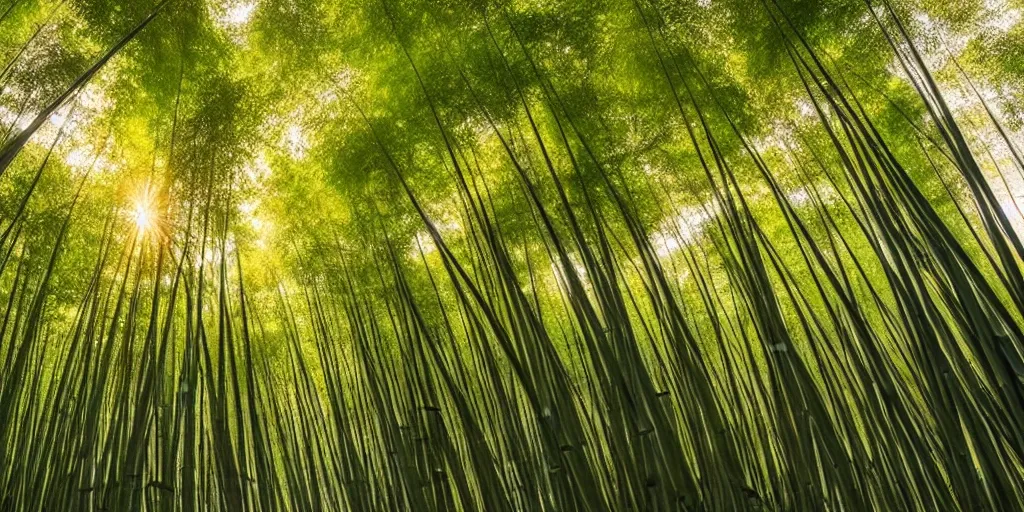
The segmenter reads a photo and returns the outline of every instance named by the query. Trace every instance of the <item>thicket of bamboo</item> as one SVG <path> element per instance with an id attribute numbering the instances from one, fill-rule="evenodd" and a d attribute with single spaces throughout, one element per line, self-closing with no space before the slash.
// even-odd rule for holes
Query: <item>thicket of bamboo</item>
<path id="1" fill-rule="evenodd" d="M 820 46 L 822 37 L 808 33 L 799 1 L 748 1 L 805 111 L 769 127 L 756 126 L 704 49 L 692 46 L 674 6 L 646 0 L 603 4 L 609 24 L 630 28 L 622 49 L 649 71 L 621 87 L 658 100 L 663 171 L 649 172 L 637 164 L 629 134 L 594 119 L 609 104 L 580 95 L 538 34 L 559 30 L 537 21 L 536 6 L 496 3 L 436 7 L 436 18 L 392 0 L 362 5 L 382 43 L 359 51 L 363 60 L 388 59 L 372 80 L 325 74 L 335 115 L 312 125 L 340 132 L 340 164 L 325 164 L 329 192 L 283 204 L 283 211 L 305 219 L 270 246 L 259 246 L 244 225 L 245 172 L 235 167 L 233 121 L 195 106 L 247 101 L 233 86 L 210 85 L 187 56 L 213 50 L 170 38 L 177 20 L 206 15 L 201 2 L 174 0 L 125 11 L 126 21 L 56 86 L 31 90 L 33 70 L 47 61 L 32 50 L 80 5 L 13 0 L 0 5 L 0 31 L 37 12 L 44 20 L 4 57 L 4 102 L 23 108 L 4 122 L 0 170 L 0 510 L 488 510 L 1024 510 L 1024 252 L 1011 184 L 1024 177 L 1016 136 L 963 69 L 957 75 L 983 113 L 965 122 L 906 20 L 909 2 L 834 2 L 860 14 L 893 65 L 888 91 Z M 103 170 L 127 142 L 116 115 L 99 116 L 83 171 L 68 170 L 64 156 L 83 125 L 74 115 L 110 67 L 145 78 L 144 59 L 164 59 L 150 161 L 132 163 L 147 179 L 132 203 L 110 201 L 128 172 Z M 467 30 L 427 37 L 409 27 L 448 26 L 450 16 Z M 381 105 L 403 100 L 409 124 L 383 113 Z M 318 203 L 345 200 L 344 214 L 320 214 Z M 622 118 L 649 116 L 623 101 L 613 106 Z M 312 184 L 312 174 L 294 173 L 292 188 Z M 314 152 L 305 159 L 327 161 L 332 153 Z M 93 1 L 86 14 L 113 8 Z M 301 56 L 317 48 L 282 48 Z"/>

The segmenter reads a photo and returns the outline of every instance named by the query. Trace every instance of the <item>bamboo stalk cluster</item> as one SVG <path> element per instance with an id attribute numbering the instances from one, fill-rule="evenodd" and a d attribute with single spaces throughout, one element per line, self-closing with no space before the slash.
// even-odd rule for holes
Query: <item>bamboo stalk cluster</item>
<path id="1" fill-rule="evenodd" d="M 395 38 L 417 79 L 457 194 L 459 233 L 442 232 L 396 149 L 355 97 L 348 99 L 428 235 L 412 257 L 381 223 L 366 220 L 372 283 L 340 241 L 327 257 L 338 270 L 272 290 L 250 291 L 241 251 L 229 251 L 230 217 L 211 215 L 214 184 L 187 206 L 188 224 L 154 243 L 120 235 L 123 221 L 111 215 L 70 326 L 51 321 L 47 310 L 78 195 L 54 237 L 45 269 L 27 265 L 19 215 L 4 220 L 0 336 L 0 510 L 929 510 L 1024 510 L 1024 308 L 1023 245 L 915 43 L 886 1 L 869 9 L 926 109 L 930 128 L 913 128 L 922 153 L 942 156 L 933 166 L 954 170 L 966 194 L 947 189 L 961 217 L 944 219 L 924 194 L 843 73 L 827 64 L 773 0 L 764 3 L 817 120 L 799 128 L 789 170 L 766 158 L 721 103 L 696 61 L 670 45 L 657 9 L 638 0 L 634 5 L 690 143 L 717 210 L 708 215 L 707 237 L 662 257 L 638 209 L 659 193 L 652 184 L 631 184 L 606 160 L 507 15 L 485 17 L 487 33 L 523 122 L 511 127 L 490 113 L 470 70 L 460 70 L 461 83 L 499 145 L 505 170 L 541 244 L 538 254 L 508 235 L 474 145 L 458 138 L 403 38 Z M 6 139 L 0 158 L 0 178 L 39 126 L 157 15 L 159 7 L 24 130 Z M 770 232 L 738 175 L 738 167 L 754 169 L 785 229 Z M 807 200 L 798 205 L 779 182 L 784 172 L 801 176 Z M 510 63 L 522 58 L 541 87 L 531 92 L 516 80 Z M 1011 138 L 985 105 L 1019 173 L 1024 164 Z M 554 293 L 541 297 L 548 276 L 555 278 Z M 740 152 L 726 153 L 722 141 L 739 142 Z M 583 175 L 598 177 L 599 187 L 583 185 Z"/>

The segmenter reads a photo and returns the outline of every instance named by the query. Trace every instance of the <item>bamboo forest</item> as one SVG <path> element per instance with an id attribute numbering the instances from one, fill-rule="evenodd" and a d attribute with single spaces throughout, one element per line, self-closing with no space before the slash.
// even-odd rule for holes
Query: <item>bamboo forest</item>
<path id="1" fill-rule="evenodd" d="M 1024 511 L 1024 0 L 0 0 L 0 512 L 427 511 Z"/>

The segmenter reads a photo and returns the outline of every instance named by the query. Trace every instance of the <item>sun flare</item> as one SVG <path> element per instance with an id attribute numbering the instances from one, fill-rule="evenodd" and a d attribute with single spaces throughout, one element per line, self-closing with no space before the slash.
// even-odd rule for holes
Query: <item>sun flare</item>
<path id="1" fill-rule="evenodd" d="M 156 209 L 156 200 L 154 191 L 151 185 L 147 183 L 140 191 L 133 200 L 133 204 L 131 213 L 131 217 L 134 222 L 138 236 L 143 236 L 152 231 L 156 228 L 158 217 Z"/>
<path id="2" fill-rule="evenodd" d="M 143 233 L 151 229 L 153 221 L 153 214 L 148 204 L 137 203 L 135 207 L 133 215 L 136 226 L 140 233 Z"/>

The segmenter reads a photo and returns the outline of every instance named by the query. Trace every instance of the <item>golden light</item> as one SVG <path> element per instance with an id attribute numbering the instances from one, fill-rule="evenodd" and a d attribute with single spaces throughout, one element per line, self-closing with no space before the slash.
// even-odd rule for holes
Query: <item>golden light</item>
<path id="1" fill-rule="evenodd" d="M 131 216 L 135 224 L 138 236 L 142 237 L 149 232 L 154 230 L 157 226 L 158 219 L 156 193 L 155 189 L 147 182 L 137 194 L 133 201 Z"/>
<path id="2" fill-rule="evenodd" d="M 150 209 L 149 205 L 141 203 L 137 203 L 133 214 L 137 229 L 141 234 L 147 231 L 152 227 L 153 219 L 153 214 Z"/>

